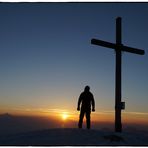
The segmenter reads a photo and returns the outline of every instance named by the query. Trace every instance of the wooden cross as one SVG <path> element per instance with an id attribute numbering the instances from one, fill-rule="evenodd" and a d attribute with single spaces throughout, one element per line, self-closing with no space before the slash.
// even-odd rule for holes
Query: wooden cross
<path id="1" fill-rule="evenodd" d="M 121 61 L 122 55 L 122 51 L 124 51 L 137 54 L 143 55 L 145 54 L 144 50 L 139 49 L 126 46 L 125 47 L 122 43 L 122 38 L 121 33 L 122 35 L 121 28 L 121 17 L 117 17 L 119 18 L 116 18 L 116 43 L 112 43 L 96 39 L 92 39 L 91 42 L 91 44 L 97 45 L 110 48 L 115 49 L 116 58 L 116 62 L 115 79 L 115 132 L 122 132 L 121 114 L 121 110 L 125 108 L 125 102 L 121 102 L 121 65 L 122 59 Z"/>

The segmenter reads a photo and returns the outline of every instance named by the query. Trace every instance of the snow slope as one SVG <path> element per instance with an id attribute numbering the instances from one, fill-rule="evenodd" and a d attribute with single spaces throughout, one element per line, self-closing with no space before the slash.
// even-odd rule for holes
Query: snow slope
<path id="1" fill-rule="evenodd" d="M 69 128 L 61 129 L 63 128 L 56 129 L 50 129 L 31 132 L 30 132 L 8 136 L 2 137 L 0 137 L 0 145 L 3 146 L 5 145 L 10 146 L 18 146 L 16 145 L 23 146 L 47 146 L 45 145 L 52 146 L 93 146 L 102 145 L 100 146 L 117 145 L 123 146 L 125 145 L 132 146 L 136 145 L 141 146 L 145 145 L 148 146 L 148 140 L 147 142 L 148 137 L 148 133 L 133 133 L 127 132 L 119 133 L 96 130 L 90 129 L 92 130 L 83 129 Z"/>

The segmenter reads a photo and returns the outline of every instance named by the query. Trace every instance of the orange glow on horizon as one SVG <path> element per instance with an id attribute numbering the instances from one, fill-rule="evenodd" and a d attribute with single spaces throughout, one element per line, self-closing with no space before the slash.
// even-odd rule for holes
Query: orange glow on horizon
<path id="1" fill-rule="evenodd" d="M 13 115 L 22 116 L 37 116 L 46 117 L 50 119 L 56 119 L 60 121 L 64 121 L 68 122 L 73 121 L 77 122 L 79 120 L 79 116 L 80 112 L 76 111 L 65 110 L 61 109 L 53 109 L 41 108 L 33 109 L 35 108 L 30 109 L 26 108 L 18 108 L 14 109 L 10 109 L 12 110 L 4 109 L 6 110 L 2 109 L 0 110 L 0 114 L 8 113 Z M 145 124 L 148 124 L 148 119 L 147 117 L 148 113 L 134 112 L 122 112 L 122 121 L 123 125 L 125 123 Z M 91 121 L 94 122 L 107 122 L 105 123 L 113 122 L 114 124 L 114 111 L 99 111 L 95 112 L 92 112 L 91 115 Z M 85 121 L 85 118 L 84 119 Z"/>

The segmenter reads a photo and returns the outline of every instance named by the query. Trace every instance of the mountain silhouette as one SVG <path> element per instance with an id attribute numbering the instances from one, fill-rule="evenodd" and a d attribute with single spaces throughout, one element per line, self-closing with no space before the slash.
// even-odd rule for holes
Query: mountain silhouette
<path id="1" fill-rule="evenodd" d="M 35 130 L 46 129 L 55 127 L 57 125 L 55 121 L 51 119 L 51 120 L 48 118 L 41 117 L 29 116 L 17 116 L 9 114 L 10 113 L 4 113 L 6 114 L 1 114 L 0 117 L 0 136 L 8 135 L 11 134 L 15 134 L 23 132 L 27 132 Z"/>
<path id="2" fill-rule="evenodd" d="M 1 118 L 12 118 L 12 115 L 8 113 L 3 113 L 5 114 L 1 114 L 0 117 Z"/>

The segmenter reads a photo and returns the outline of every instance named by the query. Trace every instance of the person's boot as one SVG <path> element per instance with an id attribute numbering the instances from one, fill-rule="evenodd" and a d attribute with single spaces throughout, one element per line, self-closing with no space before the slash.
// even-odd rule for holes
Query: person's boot
<path id="1" fill-rule="evenodd" d="M 82 129 L 80 128 L 82 128 L 82 123 L 78 123 L 78 128 Z"/>

